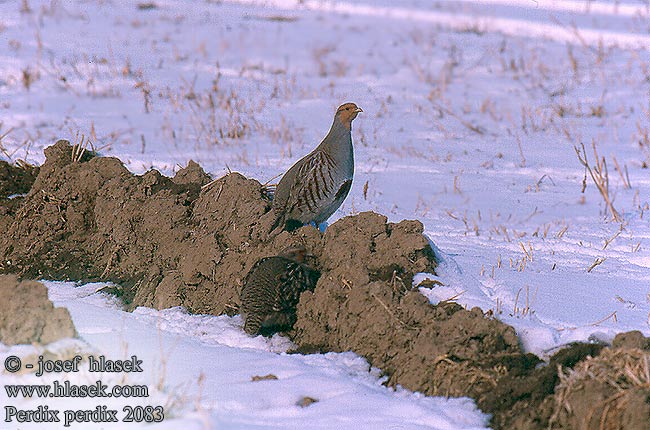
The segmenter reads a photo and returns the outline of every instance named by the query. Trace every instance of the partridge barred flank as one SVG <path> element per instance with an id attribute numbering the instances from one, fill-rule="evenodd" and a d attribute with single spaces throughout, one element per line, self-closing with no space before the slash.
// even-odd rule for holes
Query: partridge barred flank
<path id="1" fill-rule="evenodd" d="M 320 274 L 306 265 L 300 262 L 305 250 L 297 248 L 281 256 L 267 257 L 260 260 L 253 266 L 246 278 L 241 293 L 241 311 L 244 318 L 244 330 L 249 334 L 254 335 L 259 334 L 270 335 L 278 331 L 290 330 L 296 319 L 296 308 L 302 292 L 314 288 Z"/>
<path id="2" fill-rule="evenodd" d="M 352 184 L 354 169 L 354 159 L 351 135 L 351 123 L 362 110 L 353 103 L 346 103 L 338 108 L 330 131 L 317 148 L 294 164 L 283 176 L 275 192 L 273 207 L 275 218 L 272 230 L 296 227 L 313 222 L 319 224 L 328 219 L 340 206 L 348 194 Z"/>

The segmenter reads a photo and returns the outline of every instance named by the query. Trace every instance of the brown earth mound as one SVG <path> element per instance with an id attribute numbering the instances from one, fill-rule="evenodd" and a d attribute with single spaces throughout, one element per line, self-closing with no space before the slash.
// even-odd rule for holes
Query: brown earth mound
<path id="1" fill-rule="evenodd" d="M 355 282 L 367 282 L 378 279 L 403 278 L 402 284 L 410 285 L 412 275 L 420 271 L 433 271 L 435 266 L 432 252 L 419 222 L 405 221 L 396 225 L 386 223 L 386 218 L 375 214 L 360 214 L 354 223 L 344 222 L 333 225 L 330 230 L 337 233 L 324 236 L 313 227 L 304 227 L 294 232 L 268 237 L 272 218 L 270 201 L 260 183 L 233 172 L 205 186 L 211 178 L 193 161 L 173 178 L 168 178 L 153 170 L 139 176 L 131 174 L 118 159 L 87 154 L 78 161 L 73 161 L 73 148 L 65 140 L 45 150 L 46 161 L 28 194 L 0 241 L 0 270 L 34 278 L 89 280 L 110 280 L 120 284 L 124 301 L 133 306 L 144 305 L 160 308 L 181 305 L 194 312 L 218 314 L 237 312 L 241 282 L 248 271 L 259 258 L 275 254 L 290 245 L 301 243 L 313 257 L 313 263 L 318 269 L 323 264 L 334 267 L 341 259 L 336 253 L 347 253 L 346 259 L 355 254 L 370 262 L 368 269 Z M 356 240 L 359 253 L 349 244 L 339 242 L 343 238 Z M 363 236 L 357 230 L 359 224 L 373 224 Z"/>
<path id="2" fill-rule="evenodd" d="M 79 160 L 66 140 L 46 149 L 47 160 L 20 206 L 4 215 L 8 234 L 0 236 L 0 272 L 16 273 L 24 277 L 113 281 L 120 286 L 112 289 L 131 307 L 148 306 L 159 308 L 182 306 L 195 313 L 237 314 L 242 280 L 258 259 L 278 254 L 289 246 L 303 245 L 310 255 L 308 264 L 322 273 L 315 289 L 302 295 L 297 312 L 298 319 L 290 335 L 302 351 L 355 351 L 385 372 L 389 383 L 431 395 L 472 396 L 483 410 L 492 414 L 495 428 L 544 429 L 553 412 L 552 396 L 559 380 L 557 368 L 570 369 L 587 356 L 599 354 L 600 346 L 580 345 L 558 353 L 547 367 L 535 368 L 540 360 L 532 354 L 522 354 L 514 329 L 494 319 L 486 318 L 478 307 L 469 311 L 454 303 L 444 302 L 434 306 L 411 286 L 414 273 L 435 271 L 436 260 L 419 221 L 388 223 L 386 217 L 370 212 L 344 218 L 329 226 L 324 235 L 311 226 L 269 237 L 272 220 L 271 201 L 260 182 L 232 173 L 212 182 L 199 165 L 192 162 L 170 179 L 153 170 L 139 177 L 130 173 L 119 160 L 87 153 Z M 0 209 L 8 200 L 0 194 Z M 645 342 L 631 335 L 629 342 Z"/>
<path id="3" fill-rule="evenodd" d="M 9 275 L 0 275 L 0 334 L 0 342 L 7 345 L 39 343 L 46 344 L 64 338 L 76 336 L 76 332 L 67 309 L 63 308 L 55 308 L 48 298 L 46 287 L 40 283 L 32 281 L 25 281 L 19 282 L 15 276 Z"/>

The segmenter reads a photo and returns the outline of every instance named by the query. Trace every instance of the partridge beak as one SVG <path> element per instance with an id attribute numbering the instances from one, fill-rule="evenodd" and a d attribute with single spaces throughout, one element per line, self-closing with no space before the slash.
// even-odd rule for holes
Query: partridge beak
<path id="1" fill-rule="evenodd" d="M 363 109 L 362 109 L 358 107 L 357 107 L 354 112 L 356 113 L 363 112 Z"/>

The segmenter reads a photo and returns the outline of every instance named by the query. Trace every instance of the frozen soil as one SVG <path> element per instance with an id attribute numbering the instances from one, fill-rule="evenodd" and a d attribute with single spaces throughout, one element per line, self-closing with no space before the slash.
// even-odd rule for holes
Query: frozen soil
<path id="1" fill-rule="evenodd" d="M 69 142 L 60 141 L 45 150 L 46 162 L 38 169 L 0 166 L 0 208 L 12 207 L 2 214 L 6 233 L 0 237 L 0 273 L 14 273 L 24 278 L 91 281 L 113 281 L 116 286 L 110 289 L 131 309 L 141 305 L 160 309 L 181 305 L 192 312 L 218 315 L 238 313 L 240 288 L 245 275 L 259 258 L 276 255 L 289 246 L 303 245 L 309 254 L 308 263 L 322 274 L 313 292 L 303 293 L 297 312 L 297 322 L 289 335 L 298 346 L 296 352 L 355 351 L 384 372 L 388 383 L 430 395 L 471 396 L 482 410 L 493 414 L 493 428 L 546 428 L 552 417 L 555 428 L 570 428 L 590 413 L 577 399 L 571 413 L 557 406 L 557 387 L 566 386 L 565 373 L 587 361 L 587 357 L 611 357 L 600 353 L 603 346 L 578 344 L 557 353 L 547 366 L 539 366 L 540 358 L 522 351 L 514 328 L 486 316 L 480 308 L 466 309 L 451 301 L 433 305 L 411 285 L 414 273 L 436 271 L 436 257 L 419 221 L 388 223 L 386 217 L 369 211 L 346 217 L 329 226 L 324 234 L 309 226 L 272 236 L 268 235 L 273 218 L 270 199 L 261 183 L 233 172 L 214 181 L 194 161 L 170 179 L 153 170 L 139 176 L 131 174 L 118 159 L 87 154 L 76 160 Z M 631 385 L 629 397 L 602 391 L 604 399 L 624 397 L 633 411 L 620 415 L 625 421 L 647 410 L 648 398 L 639 397 L 645 388 Z M 617 350 L 634 352 L 629 360 L 646 360 L 648 342 L 640 333 L 618 338 Z M 595 392 L 563 389 L 563 399 L 583 398 Z M 25 197 L 7 199 L 10 194 L 29 192 Z"/>
<path id="2" fill-rule="evenodd" d="M 47 288 L 43 284 L 33 281 L 19 281 L 15 275 L 0 275 L 0 324 L 0 341 L 6 345 L 25 344 L 47 344 L 60 339 L 76 336 L 76 332 L 67 308 L 56 308 L 48 298 Z"/>

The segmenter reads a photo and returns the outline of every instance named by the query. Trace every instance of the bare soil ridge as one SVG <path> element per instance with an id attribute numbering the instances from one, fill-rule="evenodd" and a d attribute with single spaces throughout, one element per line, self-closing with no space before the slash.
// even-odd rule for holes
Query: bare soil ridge
<path id="1" fill-rule="evenodd" d="M 27 196 L 11 200 L 0 194 L 0 223 L 4 223 L 6 234 L 0 236 L 0 273 L 15 273 L 22 277 L 88 281 L 112 281 L 120 286 L 110 289 L 130 307 L 141 306 L 160 308 L 183 306 L 193 313 L 238 314 L 239 294 L 244 277 L 258 259 L 278 254 L 289 246 L 303 245 L 310 255 L 308 263 L 322 274 L 313 292 L 303 292 L 297 311 L 297 321 L 289 336 L 298 344 L 298 352 L 354 350 L 386 373 L 389 383 L 431 395 L 472 396 L 482 410 L 493 414 L 492 425 L 496 428 L 546 429 L 553 415 L 557 429 L 574 424 L 550 407 L 559 378 L 557 368 L 570 369 L 601 350 L 602 346 L 578 345 L 553 357 L 550 366 L 538 368 L 539 358 L 522 352 L 514 328 L 485 316 L 479 308 L 467 310 L 455 303 L 444 302 L 435 306 L 411 286 L 414 273 L 435 271 L 435 256 L 419 221 L 388 223 L 386 217 L 370 212 L 346 217 L 329 226 L 324 234 L 309 226 L 276 235 L 267 234 L 274 219 L 269 198 L 260 182 L 233 172 L 210 183 L 210 178 L 194 161 L 170 179 L 153 170 L 139 176 L 131 174 L 118 159 L 86 153 L 80 160 L 73 160 L 73 149 L 67 141 L 60 141 L 45 150 L 47 160 L 36 177 L 25 181 Z M 0 168 L 0 193 L 4 183 L 12 183 L 11 177 Z M 578 407 L 572 414 L 579 416 L 582 411 Z"/>

